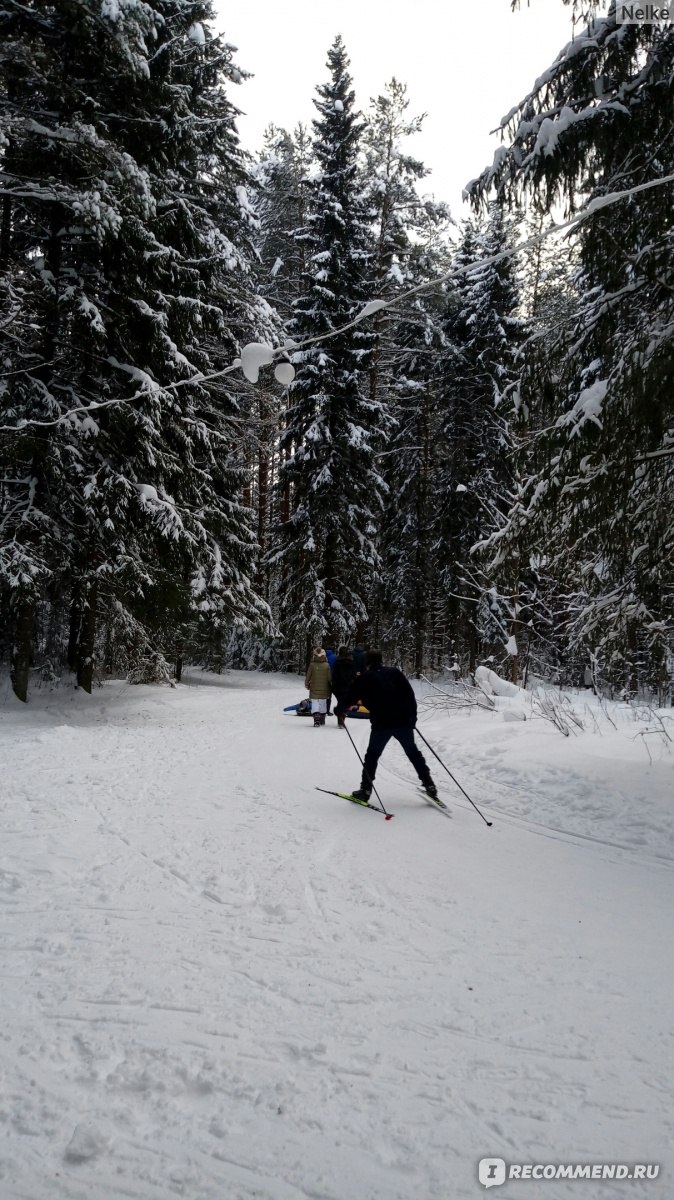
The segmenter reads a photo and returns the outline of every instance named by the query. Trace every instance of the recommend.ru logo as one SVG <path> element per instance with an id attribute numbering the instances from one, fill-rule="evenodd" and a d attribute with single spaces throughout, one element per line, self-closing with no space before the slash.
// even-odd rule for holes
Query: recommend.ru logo
<path id="1" fill-rule="evenodd" d="M 478 1181 L 487 1188 L 516 1180 L 555 1180 L 559 1179 L 580 1180 L 653 1180 L 658 1178 L 660 1168 L 659 1164 L 589 1163 L 559 1164 L 525 1164 L 507 1163 L 501 1158 L 494 1157 L 481 1159 L 478 1166 Z"/>

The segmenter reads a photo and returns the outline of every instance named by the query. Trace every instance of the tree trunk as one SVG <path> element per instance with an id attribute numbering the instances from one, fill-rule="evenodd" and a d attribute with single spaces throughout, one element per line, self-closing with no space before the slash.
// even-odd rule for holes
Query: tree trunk
<path id="1" fill-rule="evenodd" d="M 2 200 L 2 217 L 0 225 L 0 268 L 6 269 L 9 263 L 12 249 L 13 215 L 13 205 L 11 196 L 7 195 Z M 12 78 L 12 68 L 8 62 L 4 72 L 5 93 L 6 99 L 10 106 L 13 106 L 16 96 L 17 89 L 16 78 Z M 5 170 L 12 172 L 13 143 L 11 138 L 6 142 L 3 157 L 3 165 Z M 20 67 L 16 73 L 20 74 Z"/>
<path id="2" fill-rule="evenodd" d="M 285 524 L 290 520 L 291 498 L 291 490 L 288 482 L 284 482 L 282 492 L 280 507 L 280 520 L 281 524 Z M 279 458 L 279 470 L 281 471 L 290 459 L 292 451 L 292 446 L 286 446 Z"/>
<path id="3" fill-rule="evenodd" d="M 94 651 L 97 617 L 97 605 L 98 583 L 94 580 L 89 585 L 83 604 L 77 655 L 77 683 L 86 693 L 91 694 L 92 688 L 94 661 Z"/>
<path id="4" fill-rule="evenodd" d="M 479 647 L 478 638 L 475 621 L 470 619 L 468 629 L 469 672 L 472 677 L 476 671 L 479 652 Z"/>
<path id="5" fill-rule="evenodd" d="M 11 198 L 7 196 L 3 198 L 2 209 L 2 219 L 0 225 L 0 266 L 4 269 L 9 263 L 11 244 L 12 216 L 12 205 Z"/>
<path id="6" fill-rule="evenodd" d="M 260 445 L 258 453 L 258 541 L 259 551 L 257 577 L 258 590 L 264 598 L 268 599 L 268 573 L 264 565 L 267 543 L 269 495 L 269 459 L 267 447 Z"/>
<path id="7" fill-rule="evenodd" d="M 513 609 L 513 615 L 510 628 L 510 635 L 518 646 L 519 626 L 519 595 L 515 594 L 512 601 Z M 514 653 L 511 657 L 511 682 L 517 686 L 519 682 L 519 655 Z"/>
<path id="8" fill-rule="evenodd" d="M 428 518 L 428 496 L 430 473 L 430 461 L 431 449 L 428 405 L 425 404 L 419 434 L 422 441 L 423 455 L 417 482 L 415 519 L 416 525 L 415 568 L 414 625 L 414 672 L 417 679 L 424 669 L 426 652 L 426 639 L 428 623 L 428 577 L 426 555 L 426 529 Z"/>
<path id="9" fill-rule="evenodd" d="M 69 636 L 67 651 L 67 664 L 70 671 L 76 671 L 77 667 L 77 650 L 82 612 L 80 586 L 78 581 L 73 586 L 70 609 Z"/>
<path id="10" fill-rule="evenodd" d="M 32 659 L 32 653 L 36 611 L 36 605 L 35 598 L 30 595 L 23 595 L 16 603 L 16 621 L 11 664 L 11 681 L 13 690 L 18 699 L 23 702 L 27 702 L 30 666 Z"/>

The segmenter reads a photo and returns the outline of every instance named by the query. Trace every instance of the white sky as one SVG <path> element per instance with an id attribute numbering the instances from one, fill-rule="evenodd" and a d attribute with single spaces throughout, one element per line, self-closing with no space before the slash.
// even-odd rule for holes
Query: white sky
<path id="1" fill-rule="evenodd" d="M 336 34 L 341 33 L 349 55 L 358 107 L 364 109 L 394 75 L 408 86 L 411 115 L 427 112 L 423 133 L 412 139 L 408 148 L 432 170 L 424 189 L 449 202 L 455 216 L 461 215 L 461 189 L 488 164 L 499 141 L 488 133 L 529 90 L 536 77 L 549 65 L 572 34 L 570 10 L 559 0 L 522 0 L 522 10 L 511 13 L 509 0 L 342 0 L 334 5 L 320 0 L 215 0 L 221 32 L 239 48 L 236 64 L 256 75 L 233 92 L 232 99 L 245 113 L 237 123 L 243 146 L 253 152 L 261 147 L 263 131 L 270 122 L 288 128 L 314 117 L 315 86 L 327 80 L 326 53 Z"/>

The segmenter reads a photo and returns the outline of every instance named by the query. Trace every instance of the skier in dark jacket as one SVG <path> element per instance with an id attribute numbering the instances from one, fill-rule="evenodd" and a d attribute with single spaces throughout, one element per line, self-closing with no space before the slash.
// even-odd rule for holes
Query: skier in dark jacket
<path id="1" fill-rule="evenodd" d="M 369 800 L 379 758 L 392 736 L 396 739 L 415 768 L 424 789 L 433 799 L 437 798 L 437 789 L 431 777 L 429 768 L 414 739 L 414 729 L 417 717 L 416 697 L 409 682 L 398 668 L 384 666 L 381 650 L 369 650 L 365 656 L 365 672 L 356 678 L 349 692 L 349 702 L 360 700 L 370 712 L 371 734 L 364 761 L 361 785 L 352 795 L 358 800 Z"/>
<path id="2" fill-rule="evenodd" d="M 337 699 L 335 710 L 339 727 L 343 728 L 345 724 L 345 716 L 350 689 L 356 677 L 353 659 L 347 647 L 343 646 L 339 648 L 338 654 L 332 667 L 332 690 Z"/>

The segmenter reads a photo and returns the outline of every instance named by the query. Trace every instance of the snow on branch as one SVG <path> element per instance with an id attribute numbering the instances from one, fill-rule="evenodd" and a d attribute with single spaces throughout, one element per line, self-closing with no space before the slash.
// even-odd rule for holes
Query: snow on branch
<path id="1" fill-rule="evenodd" d="M 292 349 L 300 352 L 309 346 L 324 342 L 341 335 L 374 314 L 397 306 L 415 296 L 459 280 L 463 276 L 478 274 L 486 267 L 512 258 L 541 244 L 549 237 L 577 227 L 596 212 L 646 190 L 674 182 L 674 173 L 667 176 L 597 198 L 566 222 L 554 223 L 528 239 L 476 263 L 454 268 L 432 280 L 422 283 L 386 300 L 378 298 L 368 302 L 352 320 L 330 331 L 293 344 Z M 250 382 L 257 382 L 260 367 L 270 365 L 280 357 L 287 359 L 287 345 L 277 349 L 262 343 L 252 343 L 242 349 L 240 358 L 217 375 L 226 374 L 240 366 Z M 292 367 L 288 366 L 287 377 L 289 381 Z M 247 373 L 254 372 L 254 379 Z M 277 370 L 277 379 L 281 380 Z"/>
<path id="2" fill-rule="evenodd" d="M 542 244 L 549 237 L 576 228 L 596 212 L 645 191 L 674 183 L 674 173 L 626 189 L 595 198 L 569 220 L 551 225 L 526 240 L 477 262 L 455 267 L 432 280 L 419 284 L 389 299 L 376 299 L 368 302 L 352 320 L 330 331 L 295 342 L 288 340 L 280 347 L 256 342 L 245 345 L 239 356 L 228 367 L 207 375 L 200 374 L 162 386 L 139 369 L 108 359 L 111 364 L 143 381 L 139 395 L 145 395 L 150 391 L 166 393 L 191 384 L 203 386 L 241 369 L 246 379 L 252 383 L 258 382 L 260 368 L 277 363 L 275 370 L 276 379 L 284 386 L 288 386 L 294 376 L 294 369 L 289 360 L 289 351 L 300 353 L 308 347 L 338 337 L 375 313 L 398 306 L 410 298 L 482 272 L 485 267 L 505 261 Z M 19 428 L 24 429 L 26 425 L 53 426 L 68 420 L 73 413 L 80 412 L 80 408 L 65 413 L 51 421 L 24 421 Z M 98 407 L 130 403 L 135 397 L 111 400 L 101 403 Z M 0 432 L 18 432 L 18 426 L 0 426 Z"/>

